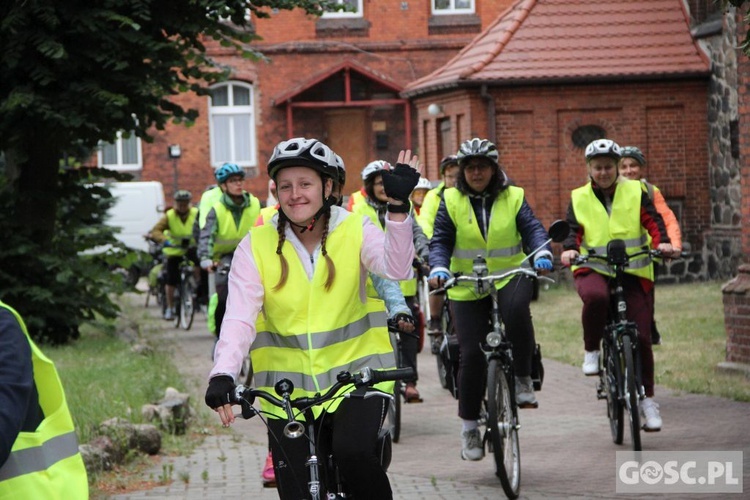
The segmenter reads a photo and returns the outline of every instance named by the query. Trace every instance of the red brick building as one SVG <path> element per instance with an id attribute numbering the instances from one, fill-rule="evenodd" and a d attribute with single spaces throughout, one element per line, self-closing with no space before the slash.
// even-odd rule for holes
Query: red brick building
<path id="1" fill-rule="evenodd" d="M 708 57 L 691 35 L 688 14 L 681 0 L 575 2 L 564 0 L 522 0 L 515 3 L 446 65 L 408 86 L 402 94 L 410 98 L 416 109 L 420 151 L 425 151 L 428 165 L 434 165 L 435 158 L 457 149 L 459 141 L 475 136 L 491 138 L 498 144 L 502 166 L 514 181 L 525 189 L 530 203 L 545 226 L 565 215 L 571 190 L 587 181 L 583 150 L 591 140 L 607 136 L 622 145 L 639 145 L 648 160 L 644 175 L 661 189 L 681 222 L 685 240 L 702 249 L 711 217 L 708 159 L 708 101 L 711 64 Z"/>
<path id="2" fill-rule="evenodd" d="M 316 137 L 326 142 L 343 157 L 350 173 L 347 190 L 354 191 L 360 185 L 357 173 L 370 161 L 380 158 L 394 160 L 401 148 L 416 147 L 410 103 L 398 94 L 409 83 L 440 67 L 495 19 L 513 0 L 466 0 L 402 1 L 346 0 L 357 9 L 356 13 L 334 14 L 316 18 L 297 11 L 275 11 L 270 19 L 253 19 L 254 29 L 264 39 L 252 47 L 268 57 L 270 62 L 252 62 L 216 45 L 209 48 L 209 56 L 232 69 L 231 82 L 214 87 L 212 100 L 188 94 L 178 97 L 182 105 L 200 110 L 200 117 L 192 127 L 171 126 L 150 144 L 132 139 L 104 148 L 99 162 L 129 171 L 139 179 L 162 181 L 169 199 L 174 189 L 176 171 L 178 186 L 199 193 L 213 182 L 213 168 L 226 161 L 234 161 L 245 168 L 252 178 L 246 187 L 264 201 L 266 197 L 267 179 L 264 167 L 275 144 L 292 136 Z M 181 155 L 177 160 L 168 157 L 168 145 L 180 145 Z"/>

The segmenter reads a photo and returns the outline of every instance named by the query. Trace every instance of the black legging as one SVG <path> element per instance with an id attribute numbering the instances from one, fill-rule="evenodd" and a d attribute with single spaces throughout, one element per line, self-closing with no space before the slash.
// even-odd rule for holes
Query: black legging
<path id="1" fill-rule="evenodd" d="M 471 301 L 450 301 L 453 322 L 459 343 L 460 357 L 458 376 L 459 408 L 459 417 L 468 420 L 478 419 L 486 384 L 485 371 L 485 356 L 480 347 L 490 329 L 489 320 L 492 310 L 492 298 L 488 296 L 482 299 Z M 497 292 L 500 311 L 507 335 L 513 346 L 514 369 L 516 376 L 528 376 L 531 372 L 531 362 L 535 341 L 530 306 L 533 290 L 533 282 L 527 278 L 517 276 Z"/>
<path id="2" fill-rule="evenodd" d="M 378 396 L 366 399 L 345 399 L 333 414 L 326 414 L 315 422 L 321 480 L 325 477 L 325 461 L 331 449 L 349 490 L 357 500 L 392 500 L 392 492 L 388 478 L 381 465 L 377 450 L 377 439 L 387 408 L 387 399 Z M 282 434 L 287 421 L 279 419 L 269 419 L 269 435 L 279 496 L 281 500 L 297 500 L 309 497 L 307 482 L 309 475 L 305 462 L 309 453 L 309 444 L 306 438 L 289 439 Z"/>
<path id="3" fill-rule="evenodd" d="M 402 365 L 404 367 L 413 367 L 415 376 L 408 379 L 404 379 L 405 382 L 412 382 L 416 383 L 418 379 L 417 364 L 417 358 L 419 347 L 419 332 L 421 319 L 419 315 L 419 310 L 416 296 L 405 297 L 405 300 L 410 310 L 415 323 L 415 329 L 412 334 L 400 334 L 400 346 Z"/>

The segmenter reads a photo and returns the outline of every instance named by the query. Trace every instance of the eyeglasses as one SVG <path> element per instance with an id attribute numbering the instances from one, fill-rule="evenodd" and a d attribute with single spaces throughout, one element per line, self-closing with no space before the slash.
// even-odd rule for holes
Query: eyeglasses
<path id="1" fill-rule="evenodd" d="M 381 180 L 377 181 L 372 184 L 375 186 L 383 186 L 383 181 Z"/>
<path id="2" fill-rule="evenodd" d="M 245 182 L 243 177 L 233 177 L 228 179 L 225 182 L 228 184 L 237 184 Z"/>
<path id="3" fill-rule="evenodd" d="M 490 170 L 492 166 L 486 163 L 478 163 L 476 164 L 471 164 L 464 167 L 465 172 L 485 171 Z"/>

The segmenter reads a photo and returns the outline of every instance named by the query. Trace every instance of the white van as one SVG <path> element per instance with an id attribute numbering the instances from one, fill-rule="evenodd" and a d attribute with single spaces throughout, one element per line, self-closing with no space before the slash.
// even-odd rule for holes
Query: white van
<path id="1" fill-rule="evenodd" d="M 114 182 L 105 184 L 116 200 L 108 212 L 107 226 L 122 228 L 120 232 L 116 234 L 117 239 L 130 248 L 147 252 L 148 244 L 144 237 L 153 227 L 163 215 L 165 210 L 165 197 L 162 183 L 155 181 L 147 181 L 143 182 Z"/>

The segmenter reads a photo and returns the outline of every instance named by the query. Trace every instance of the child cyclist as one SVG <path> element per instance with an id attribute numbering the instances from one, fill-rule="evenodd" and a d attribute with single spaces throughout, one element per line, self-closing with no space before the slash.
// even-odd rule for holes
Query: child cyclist
<path id="1" fill-rule="evenodd" d="M 252 343 L 254 374 L 258 388 L 269 390 L 282 377 L 296 380 L 295 397 L 324 391 L 334 383 L 340 370 L 356 371 L 366 366 L 377 368 L 395 368 L 395 361 L 385 322 L 382 302 L 367 299 L 364 289 L 368 270 L 389 279 L 410 278 L 414 252 L 408 197 L 418 180 L 417 159 L 407 150 L 400 153 L 397 167 L 384 177 L 390 205 L 384 233 L 367 219 L 335 206 L 331 193 L 336 172 L 334 152 L 316 139 L 294 138 L 277 145 L 268 164 L 268 175 L 276 182 L 280 206 L 278 215 L 270 223 L 254 228 L 237 247 L 230 272 L 227 308 L 205 399 L 208 406 L 216 410 L 224 426 L 235 421 L 229 399 L 243 359 Z M 392 499 L 391 487 L 376 454 L 377 438 L 388 403 L 384 398 L 340 399 L 323 410 L 316 409 L 316 425 L 323 441 L 329 441 L 345 481 L 357 498 Z M 268 422 L 280 499 L 296 499 L 307 495 L 305 460 L 309 450 L 307 442 L 283 437 L 284 418 L 276 408 L 263 407 L 274 414 Z M 266 321 L 255 324 L 262 307 Z"/>

